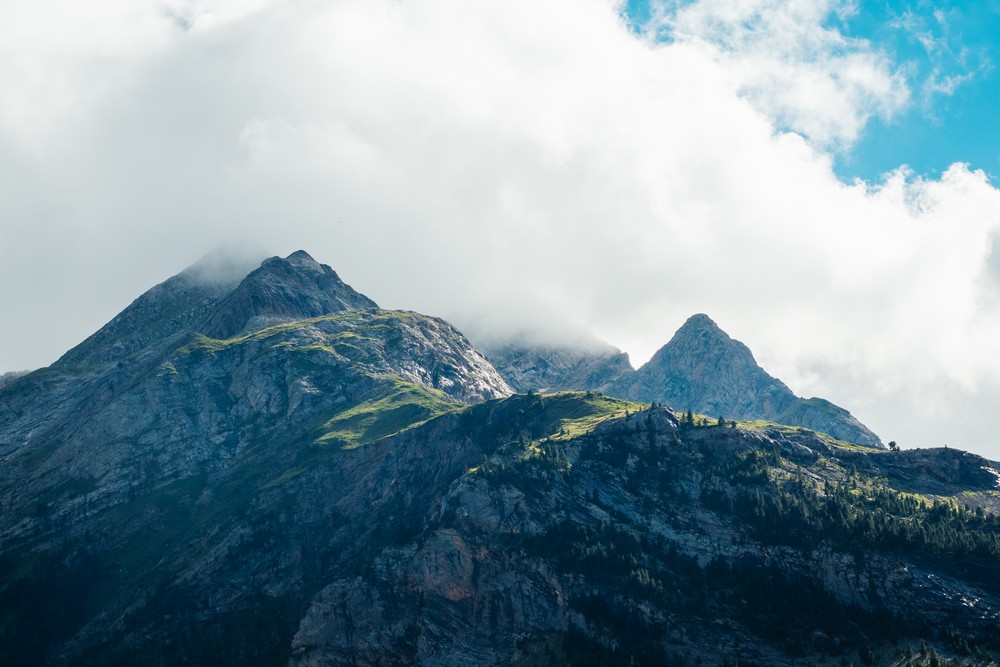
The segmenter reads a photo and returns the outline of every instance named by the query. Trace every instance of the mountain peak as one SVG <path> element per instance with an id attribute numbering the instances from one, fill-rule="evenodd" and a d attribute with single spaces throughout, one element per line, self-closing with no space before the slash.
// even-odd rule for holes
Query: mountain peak
<path id="1" fill-rule="evenodd" d="M 752 358 L 752 352 L 742 343 L 732 338 L 713 320 L 706 314 L 700 313 L 689 317 L 675 333 L 668 344 L 676 344 L 681 341 L 697 337 L 707 342 L 712 342 L 734 348 L 730 351 L 748 355 Z"/>
<path id="2" fill-rule="evenodd" d="M 247 275 L 234 291 L 224 298 L 205 327 L 204 334 L 216 338 L 228 338 L 242 331 L 264 328 L 279 323 L 316 317 L 345 310 L 378 308 L 376 303 L 344 283 L 332 268 L 318 262 L 302 249 L 284 258 L 275 256 L 264 261 L 259 268 Z"/>
<path id="3" fill-rule="evenodd" d="M 700 312 L 689 317 L 682 326 L 678 329 L 678 333 L 687 330 L 702 330 L 706 329 L 718 331 L 720 333 L 725 334 L 711 318 L 706 314 Z"/>
<path id="4" fill-rule="evenodd" d="M 750 349 L 743 343 L 732 338 L 706 314 L 695 314 L 688 318 L 665 345 L 638 371 L 660 379 L 660 375 L 684 377 L 684 384 L 693 383 L 692 388 L 707 383 L 719 388 L 748 381 L 757 386 L 772 385 L 777 393 L 792 393 L 784 384 L 767 374 L 757 363 Z M 696 408 L 702 402 L 685 392 L 684 401 L 674 406 L 681 409 Z M 706 406 L 713 414 L 730 401 L 721 401 L 722 405 L 716 405 L 717 401 L 710 400 Z M 742 419 L 738 411 L 726 413 Z"/>
<path id="5" fill-rule="evenodd" d="M 279 264 L 291 267 L 295 270 L 302 273 L 312 274 L 335 273 L 329 266 L 322 264 L 316 260 L 304 250 L 298 250 L 283 258 L 276 256 L 265 260 L 265 263 L 272 264 Z"/>
<path id="6" fill-rule="evenodd" d="M 640 393 L 648 400 L 665 401 L 682 410 L 687 409 L 739 419 L 760 418 L 761 414 L 780 414 L 793 405 L 796 399 L 788 387 L 765 372 L 756 362 L 748 347 L 727 334 L 706 314 L 694 314 L 682 325 L 673 336 L 634 376 L 629 398 L 638 398 Z"/>
<path id="7" fill-rule="evenodd" d="M 196 331 L 215 338 L 228 338 L 240 332 L 268 327 L 280 323 L 315 317 L 345 310 L 377 308 L 377 304 L 344 283 L 332 268 L 318 262 L 301 249 L 284 258 L 274 256 L 261 262 L 245 249 L 221 248 L 210 253 L 183 271 L 147 291 L 100 330 L 64 355 L 57 363 L 61 365 L 100 364 L 122 359 L 151 347 L 166 347 Z"/>
<path id="8" fill-rule="evenodd" d="M 796 396 L 784 383 L 770 375 L 759 366 L 749 348 L 741 342 L 732 338 L 707 315 L 700 313 L 688 318 L 666 345 L 659 349 L 647 363 L 634 373 L 624 377 L 610 388 L 607 393 L 635 400 L 664 402 L 676 408 L 732 419 L 761 419 L 818 430 L 843 440 L 876 447 L 881 446 L 879 438 L 845 410 L 820 399 L 803 399 Z"/>
<path id="9" fill-rule="evenodd" d="M 329 266 L 321 264 L 304 251 L 299 250 L 283 258 L 279 256 L 275 256 L 265 259 L 261 264 L 259 268 L 268 268 L 292 272 L 305 275 L 314 275 L 328 273 L 336 274 Z"/>
<path id="10" fill-rule="evenodd" d="M 290 254 L 285 260 L 294 263 L 305 263 L 319 266 L 320 264 L 310 255 L 304 250 L 300 249 Z"/>

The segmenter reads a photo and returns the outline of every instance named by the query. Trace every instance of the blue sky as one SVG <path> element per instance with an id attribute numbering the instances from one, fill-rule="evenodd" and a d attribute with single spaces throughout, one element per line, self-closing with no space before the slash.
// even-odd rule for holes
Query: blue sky
<path id="1" fill-rule="evenodd" d="M 890 60 L 895 70 L 904 77 L 912 97 L 906 105 L 889 117 L 872 116 L 854 144 L 833 152 L 835 171 L 846 182 L 858 178 L 877 183 L 882 175 L 905 164 L 917 175 L 935 178 L 955 162 L 968 163 L 972 169 L 982 169 L 996 185 L 1000 176 L 1000 0 L 975 2 L 879 0 L 857 3 L 841 14 L 830 12 L 827 26 L 848 38 L 864 40 Z M 652 14 L 649 0 L 627 0 L 626 15 L 638 31 L 648 24 Z M 692 2 L 674 2 L 671 6 L 689 6 Z"/>
<path id="2" fill-rule="evenodd" d="M 845 177 L 859 176 L 870 180 L 901 163 L 908 164 L 916 173 L 936 176 L 954 162 L 968 162 L 971 167 L 984 170 L 996 185 L 1000 174 L 1000 0 L 981 2 L 894 2 L 868 2 L 861 5 L 858 15 L 843 21 L 843 33 L 866 39 L 887 52 L 904 70 L 915 94 L 913 102 L 900 116 L 889 121 L 874 120 L 854 149 L 838 160 L 838 171 Z M 950 78 L 956 84 L 952 92 L 931 92 L 934 81 L 945 84 Z"/>

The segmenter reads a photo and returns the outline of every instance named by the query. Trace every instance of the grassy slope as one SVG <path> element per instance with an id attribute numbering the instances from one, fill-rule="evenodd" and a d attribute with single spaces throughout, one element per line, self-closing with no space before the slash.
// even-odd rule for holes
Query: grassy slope
<path id="1" fill-rule="evenodd" d="M 461 405 L 448 398 L 443 392 L 414 384 L 395 377 L 386 377 L 387 389 L 385 394 L 363 401 L 339 413 L 324 423 L 315 443 L 321 445 L 338 445 L 345 450 L 368 444 L 421 424 L 437 416 L 460 409 Z"/>

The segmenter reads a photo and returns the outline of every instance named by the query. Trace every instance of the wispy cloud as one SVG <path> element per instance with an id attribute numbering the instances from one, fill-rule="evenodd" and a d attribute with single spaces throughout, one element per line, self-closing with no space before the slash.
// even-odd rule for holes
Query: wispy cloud
<path id="1" fill-rule="evenodd" d="M 911 60 L 908 69 L 913 84 L 920 92 L 920 103 L 924 113 L 935 117 L 935 108 L 941 97 L 952 97 L 960 87 L 992 71 L 992 61 L 982 49 L 973 49 L 966 45 L 961 30 L 954 29 L 953 24 L 963 19 L 960 9 L 954 8 L 946 9 L 938 8 L 929 12 L 917 13 L 907 9 L 892 18 L 889 25 L 903 32 L 911 43 L 919 46 L 927 63 L 922 66 Z"/>
<path id="2" fill-rule="evenodd" d="M 834 16 L 843 20 L 857 12 L 856 3 L 843 1 L 711 0 L 681 1 L 658 2 L 646 32 L 651 38 L 673 41 L 699 41 L 710 45 L 718 62 L 731 74 L 738 91 L 756 107 L 781 126 L 800 133 L 822 148 L 849 148 L 872 116 L 890 119 L 908 104 L 910 93 L 905 77 L 889 57 L 865 40 L 847 37 L 828 22 Z"/>

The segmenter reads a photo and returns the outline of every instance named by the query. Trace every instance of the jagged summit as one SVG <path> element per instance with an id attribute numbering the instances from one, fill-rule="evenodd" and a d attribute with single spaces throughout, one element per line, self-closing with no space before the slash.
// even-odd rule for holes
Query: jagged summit
<path id="1" fill-rule="evenodd" d="M 698 314 L 689 318 L 663 347 L 633 375 L 622 379 L 609 391 L 633 399 L 666 402 L 678 409 L 692 409 L 699 412 L 739 419 L 757 419 L 780 414 L 794 405 L 796 398 L 788 387 L 765 372 L 757 363 L 748 347 L 726 334 L 708 315 Z"/>
<path id="2" fill-rule="evenodd" d="M 707 329 L 716 331 L 724 336 L 728 337 L 708 315 L 703 313 L 697 313 L 690 316 L 680 328 L 677 333 L 690 329 Z"/>
<path id="3" fill-rule="evenodd" d="M 148 290 L 97 332 L 68 352 L 55 363 L 59 366 L 104 364 L 150 350 L 154 352 L 171 349 L 185 338 L 196 332 L 220 339 L 283 322 L 299 320 L 351 309 L 377 308 L 377 304 L 342 281 L 332 268 L 318 262 L 302 249 L 284 258 L 274 256 L 261 262 L 249 260 L 246 254 L 219 250 L 207 255 L 185 270 Z"/>
<path id="4" fill-rule="evenodd" d="M 300 249 L 290 254 L 285 260 L 289 262 L 300 262 L 307 263 L 312 265 L 321 266 L 315 259 L 304 250 Z"/>
<path id="5" fill-rule="evenodd" d="M 635 400 L 665 402 L 677 409 L 693 411 L 733 419 L 762 419 L 816 430 L 850 442 L 881 447 L 880 439 L 846 410 L 822 399 L 803 399 L 798 397 L 781 381 L 773 377 L 758 365 L 750 349 L 743 343 L 730 337 L 706 314 L 697 314 L 690 317 L 677 331 L 668 343 L 655 353 L 649 361 L 634 373 L 625 376 L 608 388 L 609 394 Z"/>
<path id="6" fill-rule="evenodd" d="M 749 348 L 741 342 L 732 338 L 723 330 L 707 314 L 699 313 L 690 316 L 675 333 L 669 342 L 658 351 L 651 360 L 663 355 L 676 355 L 680 349 L 689 354 L 699 353 L 706 354 L 715 359 L 725 358 L 729 362 L 736 363 L 760 370 Z"/>
<path id="7" fill-rule="evenodd" d="M 376 303 L 344 283 L 332 268 L 318 262 L 302 249 L 284 258 L 272 257 L 264 261 L 259 268 L 247 275 L 236 288 L 222 300 L 205 323 L 202 333 L 215 338 L 226 338 L 246 330 L 255 330 L 283 322 L 299 320 L 347 310 L 377 308 Z"/>

